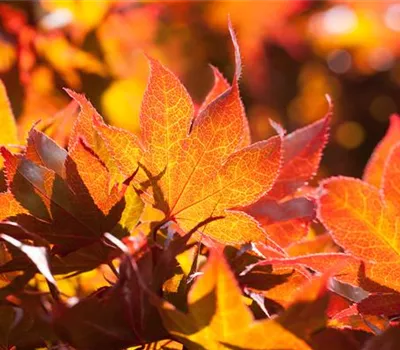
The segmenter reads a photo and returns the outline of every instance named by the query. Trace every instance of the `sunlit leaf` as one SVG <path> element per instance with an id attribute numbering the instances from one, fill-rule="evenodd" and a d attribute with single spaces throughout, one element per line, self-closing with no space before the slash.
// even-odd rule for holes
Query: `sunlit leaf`
<path id="1" fill-rule="evenodd" d="M 389 288 L 398 290 L 399 286 L 397 276 L 399 272 L 398 263 L 400 258 L 397 239 L 398 231 L 397 219 L 392 209 L 386 205 L 382 196 L 377 188 L 359 180 L 343 177 L 326 180 L 322 185 L 322 194 L 320 200 L 319 217 L 331 233 L 338 244 L 357 257 L 366 261 L 367 267 L 367 276 Z"/>
<path id="2" fill-rule="evenodd" d="M 400 140 L 400 119 L 398 115 L 392 115 L 390 119 L 390 125 L 384 138 L 383 138 L 375 149 L 365 169 L 364 175 L 363 177 L 365 181 L 380 188 L 382 184 L 382 179 L 384 168 L 385 163 L 388 156 L 390 152 L 392 147 Z"/>
<path id="3" fill-rule="evenodd" d="M 274 182 L 279 170 L 281 139 L 277 137 L 243 148 L 242 142 L 247 133 L 242 104 L 239 95 L 237 79 L 240 74 L 240 56 L 237 44 L 233 35 L 236 52 L 237 69 L 232 87 L 213 101 L 193 120 L 193 104 L 185 89 L 174 75 L 154 59 L 150 59 L 151 73 L 148 87 L 144 97 L 141 116 L 141 140 L 144 148 L 143 169 L 153 190 L 154 205 L 165 213 L 167 220 L 176 220 L 185 232 L 211 217 L 224 217 L 207 225 L 200 231 L 209 238 L 224 243 L 234 244 L 267 239 L 262 229 L 246 214 L 227 210 L 254 202 L 269 190 Z"/>
<path id="4" fill-rule="evenodd" d="M 106 125 L 101 117 L 89 101 L 82 95 L 67 89 L 68 94 L 77 101 L 80 106 L 81 110 L 71 132 L 69 143 L 71 149 L 81 136 L 89 146 L 93 149 L 108 168 L 111 174 L 110 183 L 110 188 L 116 184 L 120 184 L 134 174 L 138 167 L 138 163 L 141 157 L 141 147 L 135 135 L 126 130 Z"/>
<path id="5" fill-rule="evenodd" d="M 248 308 L 243 301 L 241 292 L 233 275 L 223 257 L 213 252 L 202 274 L 196 281 L 189 293 L 188 300 L 188 313 L 184 314 L 166 301 L 160 305 L 161 314 L 168 331 L 189 347 L 196 349 L 201 349 L 205 347 L 212 347 L 218 349 L 234 347 L 253 349 L 270 349 L 284 347 L 292 349 L 309 349 L 306 343 L 296 336 L 275 320 L 264 319 L 256 321 Z M 270 335 L 265 338 L 265 334 Z"/>

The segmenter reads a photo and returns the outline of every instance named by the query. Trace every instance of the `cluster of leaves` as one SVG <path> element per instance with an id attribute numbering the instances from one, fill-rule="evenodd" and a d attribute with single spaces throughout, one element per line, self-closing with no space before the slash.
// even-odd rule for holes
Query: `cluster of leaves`
<path id="1" fill-rule="evenodd" d="M 399 301 L 398 192 L 400 119 L 394 115 L 389 131 L 371 158 L 363 181 L 344 177 L 326 179 L 317 188 L 307 184 L 317 171 L 328 136 L 331 108 L 323 119 L 287 135 L 277 123 L 270 122 L 278 134 L 265 141 L 251 143 L 249 129 L 239 93 L 238 79 L 241 73 L 240 51 L 234 33 L 230 27 L 235 53 L 236 70 L 231 84 L 214 68 L 215 83 L 202 105 L 197 108 L 176 76 L 156 60 L 148 57 L 151 71 L 140 114 L 141 132 L 139 138 L 126 130 L 107 125 L 85 96 L 65 90 L 81 108 L 69 136 L 68 146 L 64 148 L 34 125 L 25 143 L 19 144 L 15 123 L 4 86 L 0 86 L 1 143 L 3 190 L 0 194 L 0 224 L 1 234 L 0 343 L 4 348 L 121 349 L 129 347 L 163 349 L 362 349 L 377 349 L 396 338 L 395 315 L 400 314 Z M 86 271 L 97 271 L 106 265 L 115 275 L 104 279 L 103 287 L 85 294 L 78 290 L 71 296 L 63 290 L 62 282 L 81 277 L 81 284 L 88 283 Z M 46 283 L 38 283 L 42 275 Z"/>

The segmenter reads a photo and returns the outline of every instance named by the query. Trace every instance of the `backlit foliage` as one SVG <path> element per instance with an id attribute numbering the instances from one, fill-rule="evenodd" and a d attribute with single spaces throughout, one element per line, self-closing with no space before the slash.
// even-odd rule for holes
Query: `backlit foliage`
<path id="1" fill-rule="evenodd" d="M 49 13 L 38 27 L 30 24 L 22 10 L 0 3 L 0 16 L 5 30 L 16 38 L 18 50 L 0 42 L 0 50 L 17 62 L 25 99 L 16 119 L 5 86 L 0 80 L 0 349 L 15 349 L 327 349 L 381 349 L 387 344 L 399 344 L 397 319 L 400 314 L 400 116 L 392 115 L 387 133 L 373 152 L 362 179 L 340 176 L 316 179 L 334 115 L 331 97 L 321 95 L 320 118 L 309 117 L 309 124 L 289 133 L 276 121 L 270 120 L 271 137 L 254 143 L 239 90 L 243 64 L 238 42 L 244 40 L 245 62 L 260 58 L 259 43 L 267 34 L 276 40 L 282 33 L 276 22 L 256 20 L 248 27 L 246 15 L 257 16 L 237 2 L 220 2 L 212 20 L 218 23 L 228 8 L 239 33 L 239 41 L 229 19 L 229 25 L 235 68 L 229 80 L 213 65 L 214 84 L 199 104 L 188 92 L 175 72 L 156 59 L 160 49 L 154 44 L 156 33 L 153 21 L 166 5 L 152 4 L 136 9 L 110 0 L 95 8 L 87 1 L 42 1 L 41 8 Z M 77 92 L 83 85 L 81 72 L 114 78 L 101 100 L 110 115 L 106 122 L 86 95 Z M 95 30 L 104 49 L 104 62 L 81 48 L 87 35 Z M 286 8 L 274 3 L 278 23 L 308 5 L 300 1 Z M 127 58 L 132 46 L 141 46 L 147 54 L 133 60 Z M 128 29 L 138 23 L 150 28 L 132 39 Z M 54 75 L 60 76 L 68 87 L 60 91 L 54 88 Z M 336 41 L 326 42 L 315 41 L 321 55 Z M 184 14 L 191 6 L 184 3 L 175 5 Z M 356 68 L 369 75 L 361 60 Z M 136 122 L 123 123 L 128 112 Z M 149 67 L 148 74 L 140 70 L 146 60 Z M 137 68 L 148 83 L 137 80 Z M 8 70 L 11 63 L 2 61 L 1 69 Z M 125 111 L 126 101 L 136 100 Z M 304 95 L 310 94 L 309 86 L 304 86 Z M 59 24 L 70 16 L 75 20 Z M 351 40 L 338 35 L 335 40 Z M 253 49 L 254 57 L 245 56 Z"/>

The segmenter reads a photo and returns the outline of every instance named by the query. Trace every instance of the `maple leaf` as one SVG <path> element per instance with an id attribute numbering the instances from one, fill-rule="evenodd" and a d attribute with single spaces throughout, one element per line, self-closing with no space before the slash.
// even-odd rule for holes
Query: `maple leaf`
<path id="1" fill-rule="evenodd" d="M 260 296 L 267 302 L 267 308 L 270 314 L 287 307 L 293 302 L 293 296 L 299 288 L 308 281 L 309 276 L 304 274 L 301 270 L 297 271 L 291 266 L 279 266 L 279 264 L 274 264 L 252 269 L 251 272 L 241 276 L 238 279 L 241 285 L 245 286 L 246 290 L 251 297 L 253 293 Z M 268 301 L 273 303 L 268 304 Z"/>
<path id="2" fill-rule="evenodd" d="M 400 290 L 399 280 L 400 272 L 400 248 L 398 239 L 399 229 L 399 191 L 397 185 L 400 178 L 399 160 L 400 156 L 400 144 L 394 142 L 396 138 L 398 118 L 394 116 L 391 120 L 391 127 L 371 158 L 365 176 L 373 185 L 357 179 L 342 177 L 332 178 L 321 182 L 318 216 L 321 221 L 330 232 L 337 244 L 344 248 L 344 250 L 362 261 L 361 265 L 353 265 L 351 275 L 357 275 L 356 284 L 369 292 L 376 293 L 374 297 L 375 303 L 382 306 L 382 312 L 390 313 L 387 301 L 383 301 L 385 295 L 391 294 L 396 300 L 396 295 Z M 366 310 L 366 305 L 372 305 L 365 301 L 359 308 Z M 378 301 L 380 296 L 382 297 L 382 301 Z"/>
<path id="3" fill-rule="evenodd" d="M 287 247 L 286 251 L 289 256 L 303 256 L 308 254 L 323 253 L 337 253 L 340 249 L 334 242 L 331 236 L 327 233 L 323 233 L 309 239 L 305 239 L 295 242 L 293 242 Z"/>
<path id="4" fill-rule="evenodd" d="M 360 301 L 351 305 L 347 308 L 343 310 L 335 316 L 336 319 L 340 319 L 344 317 L 353 317 L 360 314 L 365 315 L 374 315 L 378 316 L 383 315 L 394 316 L 400 314 L 399 300 L 400 302 L 400 294 L 396 293 L 372 293 Z"/>
<path id="5" fill-rule="evenodd" d="M 334 238 L 335 242 L 357 258 L 364 260 L 365 276 L 380 285 L 398 290 L 400 286 L 397 278 L 399 271 L 398 264 L 400 260 L 398 252 L 397 229 L 396 222 L 398 218 L 391 207 L 386 204 L 384 199 L 377 188 L 359 180 L 351 178 L 339 177 L 324 181 L 321 186 L 325 192 L 319 200 L 319 218 L 327 228 Z M 377 289 L 372 286 L 368 287 L 364 282 L 363 287 L 368 290 L 373 291 Z"/>
<path id="6" fill-rule="evenodd" d="M 224 244 L 237 244 L 252 241 L 264 241 L 268 238 L 256 221 L 242 211 L 232 210 L 236 207 L 247 205 L 255 201 L 270 189 L 279 171 L 281 152 L 281 140 L 279 135 L 243 148 L 243 140 L 249 137 L 242 104 L 240 100 L 237 80 L 240 74 L 240 57 L 238 45 L 231 28 L 231 33 L 236 55 L 236 71 L 232 86 L 201 110 L 199 115 L 193 119 L 194 110 L 192 102 L 185 89 L 176 77 L 156 60 L 149 58 L 151 73 L 147 89 L 144 96 L 140 118 L 141 124 L 141 140 L 144 150 L 142 164 L 144 181 L 148 177 L 153 191 L 154 205 L 165 213 L 166 217 L 165 221 L 175 220 L 186 233 L 200 223 L 212 217 L 224 216 L 222 220 L 216 220 L 205 225 L 200 231 L 206 237 Z"/>
<path id="7" fill-rule="evenodd" d="M 323 315 L 325 301 L 319 298 L 326 282 L 315 280 L 302 289 L 301 296 L 298 294 L 292 306 L 284 313 L 274 319 L 267 319 L 255 320 L 250 310 L 245 304 L 239 287 L 224 258 L 217 251 L 212 251 L 202 273 L 197 279 L 188 294 L 188 313 L 183 313 L 166 301 L 158 301 L 159 307 L 165 326 L 169 332 L 187 346 L 194 349 L 213 348 L 217 349 L 221 348 L 272 349 L 280 348 L 297 349 L 309 349 L 307 343 L 301 339 L 320 327 L 321 318 L 317 322 L 318 314 Z M 309 322 L 316 321 L 315 325 L 310 322 L 307 330 L 301 317 L 307 318 Z M 314 304 L 315 300 L 322 300 L 321 305 Z M 295 315 L 303 315 L 295 321 Z"/>
<path id="8" fill-rule="evenodd" d="M 270 191 L 260 199 L 243 210 L 258 220 L 270 236 L 274 240 L 282 247 L 286 247 L 294 241 L 300 240 L 307 235 L 311 223 L 315 216 L 314 201 L 306 196 L 295 192 L 301 189 L 316 174 L 322 157 L 322 152 L 327 142 L 329 133 L 329 127 L 332 111 L 332 104 L 326 116 L 310 125 L 297 130 L 283 137 L 283 160 L 279 175 Z"/>
<path id="9" fill-rule="evenodd" d="M 48 299 L 46 295 L 30 295 L 20 291 L 18 297 L 9 295 L 7 300 L 2 300 L 1 306 L 3 317 L 0 323 L 0 346 L 8 349 L 12 345 L 35 347 L 43 345 L 43 335 L 48 339 L 55 339 L 48 322 L 43 320 L 48 315 L 46 309 L 41 303 Z M 57 294 L 57 284 L 50 270 L 47 251 L 46 247 L 38 247 L 25 244 L 5 234 L 1 234 L 0 237 L 27 256 L 46 279 L 49 285 L 51 290 Z"/>
<path id="10" fill-rule="evenodd" d="M 5 234 L 1 234 L 0 237 L 7 242 L 11 244 L 19 249 L 36 265 L 37 269 L 41 272 L 48 282 L 56 286 L 56 282 L 50 270 L 48 262 L 48 257 L 46 249 L 43 247 L 36 247 L 24 244 L 13 238 Z"/>
<path id="11" fill-rule="evenodd" d="M 329 308 L 326 312 L 329 319 L 328 323 L 330 327 L 358 329 L 369 332 L 374 332 L 374 327 L 385 328 L 385 319 L 377 316 L 396 314 L 399 309 L 396 303 L 399 299 L 399 294 L 394 294 L 375 282 L 368 279 L 366 269 L 371 267 L 364 265 L 362 261 L 349 254 L 339 253 L 319 253 L 292 257 L 282 257 L 268 258 L 248 267 L 241 275 L 241 282 L 245 284 L 246 288 L 254 290 L 286 307 L 296 293 L 295 291 L 304 281 L 293 278 L 296 274 L 289 275 L 290 279 L 280 281 L 278 285 L 270 288 L 272 280 L 264 283 L 264 290 L 260 287 L 262 281 L 272 277 L 271 270 L 276 274 L 280 270 L 287 271 L 293 268 L 303 276 L 307 276 L 305 267 L 319 273 L 328 274 L 335 276 L 330 285 L 330 289 L 337 294 L 331 296 Z M 374 290 L 377 292 L 369 294 L 362 289 L 354 286 L 360 286 L 368 290 Z M 278 293 L 271 293 L 271 289 L 277 289 Z M 340 301 L 345 299 L 341 295 L 347 296 L 346 302 Z M 338 284 L 336 280 L 346 283 Z"/>
<path id="12" fill-rule="evenodd" d="M 310 225 L 315 216 L 315 206 L 313 201 L 303 197 L 293 198 L 281 202 L 274 200 L 268 199 L 268 195 L 244 210 L 256 219 L 262 225 L 274 241 L 282 247 L 287 247 L 294 242 L 305 238 L 309 230 Z"/>
<path id="13" fill-rule="evenodd" d="M 166 246 L 150 246 L 147 241 L 136 249 L 132 249 L 111 235 L 106 235 L 111 243 L 117 245 L 125 253 L 121 258 L 121 263 L 119 267 L 119 276 L 115 284 L 103 288 L 71 305 L 58 300 L 53 310 L 54 327 L 61 338 L 78 348 L 92 349 L 116 347 L 116 348 L 137 345 L 161 340 L 167 338 L 168 334 L 162 324 L 160 316 L 156 307 L 152 302 L 152 298 L 157 298 L 161 291 L 161 287 L 174 270 L 177 255 L 188 249 L 187 242 L 190 237 L 190 233 L 186 236 L 175 238 Z"/>
<path id="14" fill-rule="evenodd" d="M 230 88 L 231 86 L 219 70 L 215 67 L 211 65 L 210 66 L 213 72 L 214 78 L 214 82 L 213 86 L 198 109 L 197 114 L 201 114 L 202 111 L 213 101 L 219 96 Z"/>
<path id="15" fill-rule="evenodd" d="M 342 273 L 348 266 L 352 267 L 356 266 L 359 267 L 361 260 L 350 255 L 342 253 L 317 253 L 315 254 L 303 255 L 291 257 L 281 254 L 281 256 L 271 257 L 261 261 L 259 261 L 253 265 L 248 266 L 246 273 L 256 266 L 271 265 L 277 266 L 304 265 L 311 268 L 315 271 L 321 271 L 328 270 L 332 268 L 338 264 L 341 266 L 340 273 Z"/>
<path id="16" fill-rule="evenodd" d="M 384 171 L 384 167 L 388 156 L 390 152 L 392 147 L 399 141 L 400 137 L 400 117 L 394 113 L 390 118 L 390 125 L 384 137 L 376 147 L 365 169 L 363 177 L 364 181 L 376 186 L 376 187 L 380 188 L 382 183 L 383 178 L 382 175 Z"/>
<path id="17" fill-rule="evenodd" d="M 332 114 L 332 106 L 330 103 L 327 115 L 323 118 L 305 127 L 299 129 L 285 136 L 283 142 L 283 159 L 281 171 L 272 189 L 267 193 L 267 198 L 279 200 L 293 193 L 298 189 L 303 186 L 314 177 L 318 169 L 322 157 L 322 153 L 328 140 L 330 122 Z"/>
<path id="18" fill-rule="evenodd" d="M 351 328 L 353 330 L 362 330 L 362 331 L 374 334 L 378 334 L 386 328 L 388 323 L 386 318 L 381 316 L 367 315 L 359 312 L 351 314 L 348 310 L 353 308 L 356 304 L 346 297 L 337 294 L 333 294 L 330 300 L 327 312 L 329 319 L 328 323 L 330 327 L 340 329 Z"/>
<path id="19" fill-rule="evenodd" d="M 336 260 L 331 255 L 339 248 L 334 245 L 330 236 L 326 234 L 312 239 L 304 239 L 298 242 L 294 242 L 285 248 L 285 252 L 275 252 L 262 245 L 258 244 L 256 248 L 257 255 L 243 254 L 239 260 L 236 256 L 233 260 L 232 266 L 239 275 L 239 282 L 249 291 L 274 302 L 270 309 L 276 309 L 278 305 L 285 308 L 293 301 L 293 296 L 300 287 L 311 277 L 310 270 L 322 273 L 330 273 L 336 267 L 336 276 L 340 276 L 340 280 L 344 279 L 347 282 L 354 282 L 357 278 L 358 267 L 360 266 L 360 261 L 350 256 L 339 254 Z M 353 275 L 349 276 L 344 266 L 353 266 Z M 260 256 L 264 256 L 264 258 L 260 260 Z"/>
<path id="20" fill-rule="evenodd" d="M 111 175 L 110 184 L 110 188 L 116 184 L 120 184 L 134 174 L 138 167 L 138 163 L 141 158 L 142 151 L 141 146 L 135 135 L 126 130 L 110 126 L 104 123 L 103 119 L 88 100 L 82 95 L 68 89 L 65 90 L 79 105 L 81 110 L 70 134 L 69 148 L 73 147 L 79 138 L 83 137 L 88 144 L 106 165 Z"/>
<path id="21" fill-rule="evenodd" d="M 109 190 L 109 185 L 111 176 L 104 164 L 82 139 L 78 140 L 68 152 L 61 148 L 44 134 L 33 129 L 30 133 L 26 153 L 17 157 L 3 147 L 2 152 L 5 162 L 8 191 L 0 194 L 0 200 L 5 203 L 1 208 L 0 219 L 14 221 L 23 228 L 22 232 L 6 232 L 13 237 L 32 239 L 41 245 L 51 245 L 51 265 L 53 273 L 65 273 L 73 271 L 84 271 L 95 267 L 99 264 L 108 261 L 112 256 L 112 251 L 101 242 L 103 232 L 114 232 L 119 235 L 127 235 L 136 223 L 143 207 L 136 192 L 127 189 L 128 184 L 124 184 L 121 190 L 116 185 Z M 25 262 L 16 258 L 1 267 L 2 271 L 11 271 L 23 269 Z"/>
<path id="22" fill-rule="evenodd" d="M 36 128 L 41 131 L 47 135 L 58 144 L 62 147 L 66 147 L 68 143 L 68 140 L 70 132 L 78 114 L 78 106 L 75 101 L 71 101 L 70 103 L 56 113 L 51 117 L 42 121 L 37 124 Z"/>

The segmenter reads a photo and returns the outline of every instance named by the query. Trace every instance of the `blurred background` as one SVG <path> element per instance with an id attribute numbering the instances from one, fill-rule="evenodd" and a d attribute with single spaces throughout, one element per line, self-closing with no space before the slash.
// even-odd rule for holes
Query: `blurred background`
<path id="1" fill-rule="evenodd" d="M 250 123 L 253 140 L 265 139 L 273 133 L 268 122 L 269 118 L 279 122 L 290 132 L 323 117 L 329 108 L 324 94 L 329 94 L 334 102 L 334 116 L 330 143 L 327 147 L 319 176 L 342 174 L 360 176 L 373 149 L 386 130 L 390 114 L 400 110 L 400 3 L 393 1 L 335 1 L 331 0 L 251 1 L 87 1 L 80 0 L 60 1 L 39 1 L 1 1 L 0 6 L 0 77 L 5 82 L 14 112 L 17 117 L 22 138 L 36 120 L 58 120 L 58 133 L 67 134 L 77 110 L 62 88 L 67 87 L 84 92 L 103 116 L 112 124 L 138 132 L 138 118 L 141 101 L 148 77 L 148 68 L 143 52 L 157 58 L 179 76 L 196 103 L 200 104 L 213 83 L 211 64 L 219 68 L 230 82 L 234 68 L 233 50 L 227 26 L 229 13 L 241 47 L 244 70 L 241 82 L 241 93 Z"/>

